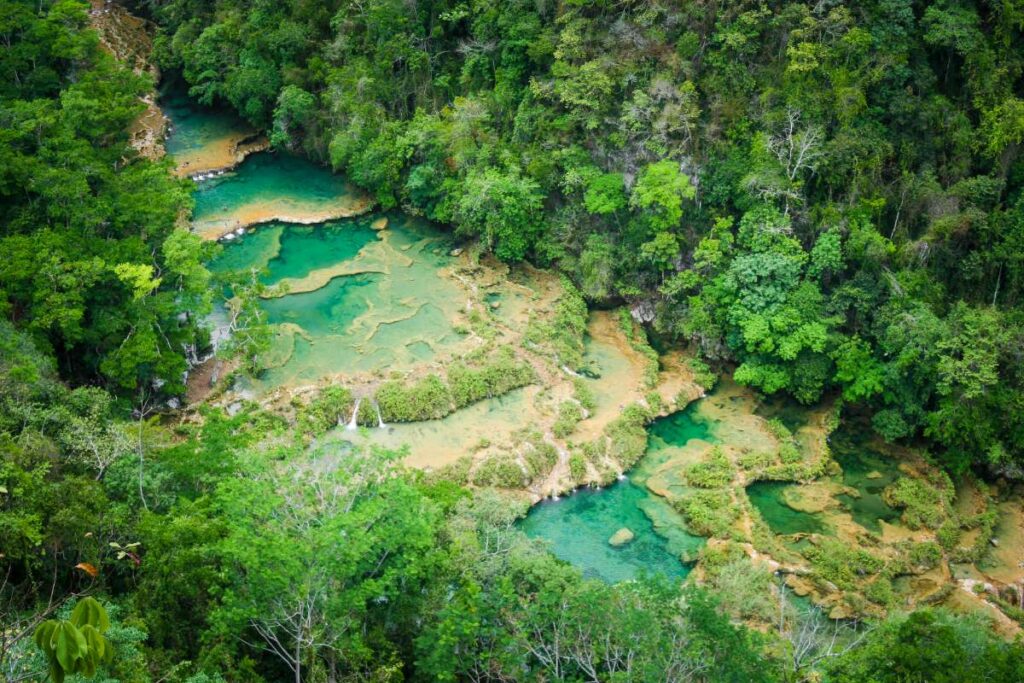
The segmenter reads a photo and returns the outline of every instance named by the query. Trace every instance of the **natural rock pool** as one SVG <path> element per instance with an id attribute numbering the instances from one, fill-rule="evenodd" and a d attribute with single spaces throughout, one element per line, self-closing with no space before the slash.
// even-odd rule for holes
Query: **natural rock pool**
<path id="1" fill-rule="evenodd" d="M 327 386 L 344 385 L 368 406 L 381 383 L 444 375 L 450 364 L 510 350 L 515 361 L 530 366 L 535 378 L 525 386 L 462 406 L 440 419 L 348 429 L 349 414 L 325 438 L 408 450 L 406 464 L 431 471 L 467 460 L 468 477 L 491 458 L 508 458 L 526 473 L 526 455 L 540 446 L 551 450 L 554 465 L 519 489 L 538 503 L 519 524 L 527 535 L 548 542 L 553 552 L 595 578 L 614 582 L 652 573 L 683 580 L 703 550 L 731 542 L 753 558 L 767 556 L 792 575 L 815 577 L 824 541 L 837 538 L 847 548 L 865 548 L 890 563 L 905 556 L 911 543 L 933 543 L 934 529 L 908 528 L 884 494 L 902 479 L 927 479 L 935 470 L 911 451 L 885 448 L 849 428 L 834 433 L 828 448 L 830 406 L 771 405 L 727 380 L 711 395 L 693 402 L 701 393 L 679 354 L 663 353 L 656 379 L 650 378 L 650 362 L 614 311 L 590 313 L 580 366 L 569 369 L 538 340 L 555 319 L 564 291 L 556 275 L 522 266 L 514 270 L 467 255 L 450 237 L 427 222 L 399 212 L 373 213 L 366 197 L 330 171 L 294 156 L 265 151 L 265 143 L 233 118 L 173 99 L 163 103 L 174 127 L 166 148 L 184 174 L 198 179 L 193 229 L 225 246 L 209 267 L 217 273 L 254 273 L 265 289 L 259 304 L 271 325 L 272 343 L 260 373 L 235 377 L 223 404 L 245 397 L 285 408 Z M 978 525 L 991 500 L 979 491 L 961 513 L 959 554 L 967 559 L 951 571 L 947 563 L 926 572 L 909 566 L 892 581 L 900 600 L 925 599 L 949 581 L 1011 583 L 1020 580 L 1021 507 L 1014 498 L 999 503 L 992 533 L 1003 542 L 990 551 Z M 584 487 L 554 500 L 551 496 L 578 486 L 580 479 L 570 473 L 569 457 L 606 440 L 626 407 L 656 405 L 648 431 L 646 452 L 618 482 L 614 461 L 590 462 L 584 481 L 612 481 L 603 488 Z M 841 592 L 802 577 L 793 588 L 828 606 L 833 614 L 852 614 L 844 592 L 863 589 L 852 584 Z M 567 433 L 556 436 L 551 427 L 584 388 L 594 401 Z M 697 470 L 717 461 L 725 470 L 719 483 L 696 483 Z M 960 602 L 979 603 L 967 590 L 956 592 Z M 717 501 L 710 508 L 690 505 L 698 499 Z"/>
<path id="2" fill-rule="evenodd" d="M 685 578 L 705 539 L 689 532 L 680 516 L 665 499 L 654 494 L 645 487 L 646 476 L 666 452 L 684 446 L 692 440 L 709 438 L 709 425 L 694 418 L 696 403 L 688 408 L 654 422 L 650 429 L 647 453 L 630 475 L 603 490 L 581 489 L 559 500 L 546 500 L 533 507 L 520 526 L 527 535 L 547 541 L 554 554 L 580 567 L 586 575 L 610 581 L 617 581 L 635 578 L 641 574 L 661 574 L 670 578 Z M 633 540 L 616 547 L 609 540 L 620 528 L 633 532 Z"/>

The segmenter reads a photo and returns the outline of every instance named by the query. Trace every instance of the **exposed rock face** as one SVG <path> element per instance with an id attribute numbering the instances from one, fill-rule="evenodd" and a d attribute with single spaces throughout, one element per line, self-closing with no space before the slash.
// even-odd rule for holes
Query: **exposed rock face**
<path id="1" fill-rule="evenodd" d="M 137 74 L 149 73 L 155 81 L 159 81 L 159 71 L 150 58 L 152 50 L 152 25 L 130 13 L 118 4 L 103 0 L 92 0 L 89 16 L 91 25 L 97 32 L 102 46 L 116 58 Z M 166 134 L 168 120 L 154 102 L 154 94 L 150 93 L 140 99 L 146 107 L 129 129 L 131 145 L 141 156 L 152 159 L 158 159 L 164 156 L 163 138 Z"/>
<path id="2" fill-rule="evenodd" d="M 614 533 L 608 540 L 609 544 L 615 547 L 620 547 L 625 545 L 634 540 L 635 534 L 630 529 L 623 527 Z"/>

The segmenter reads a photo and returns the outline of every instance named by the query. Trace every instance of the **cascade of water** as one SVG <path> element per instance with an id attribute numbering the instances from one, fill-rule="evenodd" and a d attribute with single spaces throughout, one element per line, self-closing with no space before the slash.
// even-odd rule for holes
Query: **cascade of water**
<path id="1" fill-rule="evenodd" d="M 375 400 L 374 403 L 374 407 L 375 407 L 378 420 L 378 428 L 384 429 L 386 425 L 383 421 L 379 405 Z"/>
<path id="2" fill-rule="evenodd" d="M 357 398 L 350 421 L 349 422 L 346 427 L 347 430 L 353 430 L 357 429 L 357 421 L 361 399 Z"/>

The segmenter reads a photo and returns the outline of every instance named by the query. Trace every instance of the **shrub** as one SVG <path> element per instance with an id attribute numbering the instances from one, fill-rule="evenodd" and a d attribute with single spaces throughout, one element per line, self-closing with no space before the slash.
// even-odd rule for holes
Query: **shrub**
<path id="1" fill-rule="evenodd" d="M 942 491 L 920 480 L 908 477 L 902 477 L 884 490 L 883 497 L 886 503 L 895 508 L 903 510 L 902 521 L 914 530 L 923 527 L 938 529 L 946 519 L 945 503 Z"/>
<path id="2" fill-rule="evenodd" d="M 885 575 L 880 575 L 865 586 L 864 593 L 865 597 L 873 603 L 886 607 L 890 606 L 895 602 L 896 596 L 891 582 Z"/>
<path id="3" fill-rule="evenodd" d="M 775 457 L 772 453 L 763 451 L 743 454 L 738 460 L 738 463 L 741 468 L 747 471 L 761 470 L 770 466 L 774 463 Z"/>
<path id="4" fill-rule="evenodd" d="M 622 414 L 606 427 L 605 434 L 610 441 L 608 454 L 624 469 L 632 467 L 645 452 L 647 444 L 647 432 L 645 427 L 651 416 L 640 404 L 632 404 L 625 409 Z"/>
<path id="5" fill-rule="evenodd" d="M 484 399 L 502 395 L 533 382 L 535 375 L 532 368 L 526 363 L 517 363 L 510 349 L 504 349 L 497 357 L 481 367 L 472 368 L 462 363 L 457 363 L 450 368 L 447 374 L 449 390 L 456 407 L 461 408 Z"/>
<path id="6" fill-rule="evenodd" d="M 694 533 L 705 536 L 727 537 L 733 524 L 740 514 L 728 489 L 707 489 L 694 491 L 671 501 L 673 506 L 683 517 L 687 524 Z"/>
<path id="7" fill-rule="evenodd" d="M 707 392 L 712 391 L 717 383 L 718 379 L 717 374 L 713 372 L 708 364 L 702 360 L 697 358 L 688 358 L 687 365 L 693 375 L 695 381 Z"/>
<path id="8" fill-rule="evenodd" d="M 430 375 L 408 388 L 396 381 L 384 383 L 378 391 L 376 398 L 385 422 L 410 422 L 442 418 L 453 411 L 453 399 L 447 387 L 437 375 Z"/>
<path id="9" fill-rule="evenodd" d="M 908 558 L 912 566 L 916 568 L 931 569 L 938 565 L 942 558 L 942 549 L 937 543 L 931 542 L 923 542 L 912 545 L 908 554 Z"/>
<path id="10" fill-rule="evenodd" d="M 586 457 L 581 452 L 575 452 L 570 456 L 569 465 L 570 474 L 574 482 L 578 484 L 582 483 L 587 474 Z"/>
<path id="11" fill-rule="evenodd" d="M 793 437 L 792 433 L 786 425 L 781 420 L 774 418 L 767 421 L 767 430 L 780 441 L 784 443 L 790 441 Z"/>
<path id="12" fill-rule="evenodd" d="M 957 545 L 961 536 L 961 530 L 958 524 L 952 519 L 948 519 L 941 524 L 936 533 L 936 537 L 939 544 L 947 551 L 952 551 Z"/>
<path id="13" fill-rule="evenodd" d="M 720 447 L 716 445 L 711 451 L 707 461 L 691 465 L 686 471 L 686 480 L 692 486 L 703 488 L 719 488 L 728 485 L 733 479 L 733 470 L 731 464 Z"/>
<path id="14" fill-rule="evenodd" d="M 799 450 L 795 444 L 791 442 L 787 442 L 782 444 L 779 450 L 779 457 L 782 463 L 791 465 L 802 462 L 802 456 Z"/>
<path id="15" fill-rule="evenodd" d="M 321 391 L 319 395 L 308 404 L 298 409 L 296 420 L 298 429 L 302 432 L 315 437 L 321 435 L 341 422 L 349 418 L 354 402 L 351 392 L 346 388 L 339 386 L 330 386 Z"/>
<path id="16" fill-rule="evenodd" d="M 564 438 L 571 434 L 580 420 L 583 418 L 582 408 L 577 402 L 570 400 L 561 402 L 559 406 L 557 419 L 553 426 L 553 433 L 558 438 Z"/>
<path id="17" fill-rule="evenodd" d="M 596 398 L 592 390 L 585 380 L 579 377 L 573 378 L 574 392 L 574 396 L 581 406 L 591 413 L 597 408 Z"/>
<path id="18" fill-rule="evenodd" d="M 856 586 L 857 580 L 861 577 L 878 573 L 884 566 L 883 560 L 860 548 L 850 548 L 837 539 L 826 537 L 821 539 L 820 543 L 805 550 L 804 554 L 811 563 L 817 575 L 843 589 L 851 589 Z"/>
<path id="19" fill-rule="evenodd" d="M 529 443 L 524 456 L 526 461 L 527 469 L 527 473 L 531 481 L 535 479 L 540 475 L 548 474 L 558 461 L 558 452 L 554 446 L 540 439 L 538 434 L 536 440 Z"/>
<path id="20" fill-rule="evenodd" d="M 505 488 L 520 488 L 528 483 L 526 474 L 516 459 L 509 455 L 502 455 L 491 458 L 480 464 L 472 476 L 473 483 L 478 486 L 489 486 Z"/>

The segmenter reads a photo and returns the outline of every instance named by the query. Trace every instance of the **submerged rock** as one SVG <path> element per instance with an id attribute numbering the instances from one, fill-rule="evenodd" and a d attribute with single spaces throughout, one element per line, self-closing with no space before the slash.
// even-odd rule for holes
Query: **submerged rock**
<path id="1" fill-rule="evenodd" d="M 625 545 L 634 540 L 635 534 L 630 529 L 623 527 L 617 531 L 609 538 L 608 543 L 614 547 L 620 547 Z"/>
<path id="2" fill-rule="evenodd" d="M 371 229 L 378 231 L 386 229 L 388 225 L 388 217 L 382 217 L 375 220 L 370 224 Z"/>

